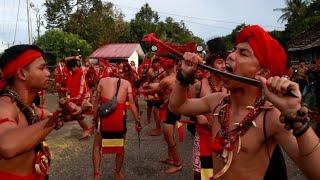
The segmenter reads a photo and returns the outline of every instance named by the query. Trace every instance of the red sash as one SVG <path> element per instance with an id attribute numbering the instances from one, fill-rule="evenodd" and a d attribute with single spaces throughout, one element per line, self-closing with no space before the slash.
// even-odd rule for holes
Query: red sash
<path id="1" fill-rule="evenodd" d="M 126 107 L 125 103 L 118 103 L 116 108 L 114 112 L 109 115 L 105 117 L 100 120 L 101 122 L 100 131 L 105 132 L 119 132 L 124 131 L 124 111 Z M 102 103 L 104 103 L 108 101 L 109 100 L 105 98 L 101 98 Z"/>
<path id="2" fill-rule="evenodd" d="M 106 117 L 102 118 L 100 121 L 101 125 L 100 126 L 100 130 L 102 137 L 102 153 L 105 154 L 112 154 L 114 153 L 119 154 L 124 152 L 124 137 L 125 129 L 124 112 L 126 107 L 126 103 L 118 103 L 116 108 L 114 112 Z M 101 102 L 103 103 L 109 101 L 107 100 L 109 99 L 101 97 Z"/>
<path id="3" fill-rule="evenodd" d="M 39 175 L 38 175 L 34 172 L 32 172 L 32 174 L 24 176 L 17 175 L 7 172 L 0 172 L 0 179 L 3 180 L 45 180 L 45 176 Z"/>
<path id="4" fill-rule="evenodd" d="M 211 131 L 208 130 L 197 125 L 196 128 L 196 130 L 199 136 L 200 153 L 201 171 L 201 179 L 208 180 L 213 176 L 213 172 L 212 155 L 211 145 L 212 139 L 212 135 Z"/>

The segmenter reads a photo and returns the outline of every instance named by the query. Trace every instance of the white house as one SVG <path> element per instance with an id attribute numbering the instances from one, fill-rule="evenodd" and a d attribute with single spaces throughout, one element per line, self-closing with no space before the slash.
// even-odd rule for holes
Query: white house
<path id="1" fill-rule="evenodd" d="M 105 58 L 112 62 L 127 60 L 129 62 L 134 61 L 137 69 L 139 63 L 139 59 L 143 59 L 145 55 L 139 43 L 119 43 L 117 44 L 107 44 L 99 48 L 93 52 L 90 56 L 90 58 Z"/>

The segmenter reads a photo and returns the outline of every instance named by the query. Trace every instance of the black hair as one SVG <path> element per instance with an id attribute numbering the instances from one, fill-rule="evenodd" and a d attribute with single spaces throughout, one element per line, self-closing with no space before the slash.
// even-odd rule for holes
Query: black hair
<path id="1" fill-rule="evenodd" d="M 76 59 L 71 59 L 67 61 L 66 64 L 67 69 L 70 70 L 74 67 L 78 66 L 78 60 Z"/>
<path id="2" fill-rule="evenodd" d="M 152 60 L 152 64 L 157 63 L 159 62 L 160 58 L 158 56 L 156 57 Z"/>
<path id="3" fill-rule="evenodd" d="M 207 57 L 206 58 L 206 65 L 211 66 L 213 62 L 217 59 L 223 59 L 225 60 L 227 56 L 227 52 L 226 45 L 225 41 L 220 37 L 219 37 L 212 39 L 208 41 L 207 40 L 207 44 L 209 51 L 209 53 Z"/>
<path id="4" fill-rule="evenodd" d="M 219 37 L 212 39 L 208 41 L 206 42 L 208 43 L 206 43 L 210 54 L 217 54 L 221 56 L 225 57 L 227 53 L 226 53 L 227 51 L 226 44 L 224 40 L 220 37 Z"/>
<path id="5" fill-rule="evenodd" d="M 130 71 L 131 73 L 131 68 L 130 64 L 126 63 L 125 63 L 122 68 L 122 69 L 125 73 L 125 71 Z"/>
<path id="6" fill-rule="evenodd" d="M 22 45 L 18 45 L 12 46 L 4 51 L 0 58 L 0 66 L 1 70 L 3 68 L 9 63 L 27 50 L 32 49 L 40 52 L 42 55 L 42 57 L 44 53 L 43 52 L 39 47 L 35 45 L 30 45 L 24 44 Z"/>
<path id="7" fill-rule="evenodd" d="M 221 56 L 217 54 L 208 54 L 205 59 L 205 64 L 208 66 L 212 66 L 212 64 L 216 61 L 214 60 L 221 59 L 225 60 L 226 57 L 223 55 Z"/>

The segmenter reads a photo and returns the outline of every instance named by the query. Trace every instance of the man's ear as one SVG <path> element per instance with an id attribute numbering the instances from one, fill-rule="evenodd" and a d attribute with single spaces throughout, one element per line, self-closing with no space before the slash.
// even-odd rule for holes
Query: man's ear
<path id="1" fill-rule="evenodd" d="M 25 69 L 20 68 L 20 70 L 19 68 L 16 75 L 17 77 L 18 78 L 25 81 L 26 80 L 27 72 Z"/>
<path id="2" fill-rule="evenodd" d="M 262 76 L 263 77 L 267 79 L 270 77 L 270 70 L 265 68 L 261 68 L 257 73 L 256 75 Z"/>

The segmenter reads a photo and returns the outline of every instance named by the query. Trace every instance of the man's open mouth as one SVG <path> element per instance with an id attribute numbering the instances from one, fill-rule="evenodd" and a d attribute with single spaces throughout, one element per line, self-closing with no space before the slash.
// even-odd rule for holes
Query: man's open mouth
<path id="1" fill-rule="evenodd" d="M 225 70 L 230 73 L 233 73 L 233 69 L 230 64 L 226 64 L 226 66 Z"/>

